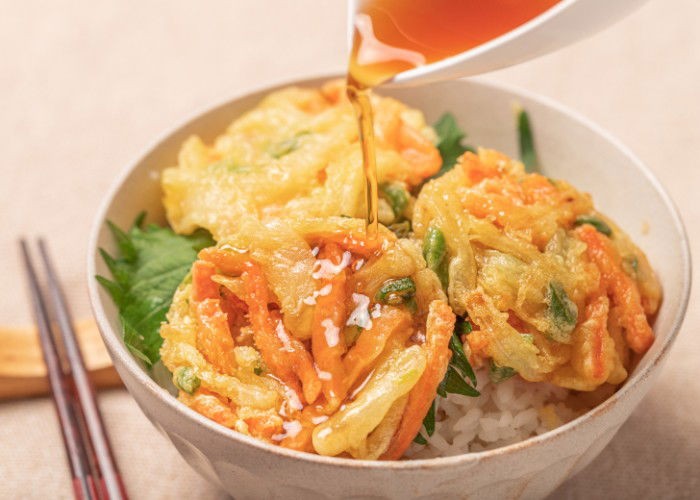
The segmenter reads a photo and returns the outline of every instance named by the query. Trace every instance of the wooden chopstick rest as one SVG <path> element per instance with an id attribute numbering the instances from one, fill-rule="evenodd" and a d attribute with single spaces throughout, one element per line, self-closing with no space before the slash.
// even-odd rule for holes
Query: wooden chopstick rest
<path id="1" fill-rule="evenodd" d="M 45 395 L 50 391 L 46 376 L 46 368 L 44 363 L 36 329 L 32 327 L 0 327 L 0 400 Z M 121 385 L 121 381 L 113 366 L 95 323 L 91 318 L 76 322 L 76 331 L 87 369 L 96 388 L 114 387 Z"/>

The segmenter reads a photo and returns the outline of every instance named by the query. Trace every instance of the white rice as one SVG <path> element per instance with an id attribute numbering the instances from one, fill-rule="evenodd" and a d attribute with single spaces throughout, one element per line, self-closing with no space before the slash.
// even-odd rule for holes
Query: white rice
<path id="1" fill-rule="evenodd" d="M 518 442 L 535 435 L 541 434 L 573 419 L 580 413 L 575 411 L 565 404 L 570 391 L 550 384 L 525 382 L 517 376 L 497 384 L 491 383 L 485 370 L 479 370 L 476 374 L 480 396 L 475 398 L 449 393 L 447 398 L 437 397 L 435 433 L 430 438 L 422 429 L 422 435 L 427 438 L 427 445 L 412 444 L 405 456 L 413 459 L 455 455 L 491 449 Z"/>

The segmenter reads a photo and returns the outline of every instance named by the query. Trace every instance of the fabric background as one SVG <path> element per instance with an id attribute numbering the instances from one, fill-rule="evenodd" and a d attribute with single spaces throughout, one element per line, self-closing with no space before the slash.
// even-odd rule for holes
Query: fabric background
<path id="1" fill-rule="evenodd" d="M 22 234 L 47 236 L 79 318 L 89 314 L 85 289 L 85 256 L 87 236 L 95 211 L 111 182 L 126 163 L 156 137 L 195 110 L 255 86 L 343 69 L 346 55 L 345 1 L 314 0 L 287 2 L 264 0 L 151 1 L 27 0 L 3 3 L 0 18 L 0 257 L 0 324 L 25 324 L 31 321 L 16 249 L 16 237 Z M 632 16 L 595 37 L 535 61 L 490 75 L 495 80 L 513 83 L 563 102 L 611 131 L 641 157 L 657 175 L 678 204 L 693 242 L 700 238 L 700 206 L 698 199 L 700 144 L 700 3 L 695 0 L 653 0 Z M 698 377 L 700 308 L 692 301 L 681 335 L 657 384 L 610 445 L 594 463 L 555 493 L 555 498 L 697 498 L 700 485 L 700 383 Z M 101 393 L 100 401 L 130 495 L 135 499 L 198 498 L 214 499 L 225 496 L 194 473 L 147 421 L 125 390 Z M 48 398 L 0 404 L 0 498 L 70 498 L 72 493 L 56 420 Z"/>

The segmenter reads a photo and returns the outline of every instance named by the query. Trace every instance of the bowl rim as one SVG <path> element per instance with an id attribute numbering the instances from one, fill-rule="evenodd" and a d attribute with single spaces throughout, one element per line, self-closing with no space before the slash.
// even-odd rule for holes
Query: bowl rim
<path id="1" fill-rule="evenodd" d="M 113 330 L 107 318 L 100 298 L 98 284 L 95 279 L 98 256 L 98 239 L 105 223 L 105 218 L 114 198 L 127 179 L 144 158 L 177 131 L 207 113 L 253 94 L 266 93 L 291 85 L 308 85 L 314 82 L 337 78 L 338 74 L 323 73 L 303 78 L 285 79 L 270 85 L 247 88 L 223 100 L 208 104 L 189 114 L 151 142 L 134 157 L 112 183 L 97 213 L 90 232 L 87 257 L 88 289 L 91 307 L 102 337 L 114 361 L 122 366 L 154 397 L 172 412 L 179 413 L 219 438 L 233 441 L 288 459 L 295 459 L 313 464 L 325 466 L 383 470 L 423 470 L 467 463 L 475 463 L 512 453 L 546 442 L 556 440 L 574 431 L 607 412 L 661 365 L 677 336 L 686 314 L 691 290 L 692 272 L 691 256 L 688 237 L 677 207 L 655 175 L 619 140 L 600 126 L 573 110 L 549 98 L 515 86 L 483 78 L 460 79 L 454 81 L 490 88 L 532 101 L 562 114 L 599 135 L 617 149 L 639 170 L 658 193 L 669 211 L 680 239 L 682 281 L 681 298 L 668 335 L 654 359 L 641 370 L 629 377 L 623 386 L 605 401 L 580 416 L 553 430 L 495 449 L 443 457 L 390 461 L 378 461 L 324 456 L 293 450 L 270 444 L 221 425 L 203 416 L 185 405 L 160 386 L 146 373 L 129 352 L 123 342 L 122 336 Z"/>

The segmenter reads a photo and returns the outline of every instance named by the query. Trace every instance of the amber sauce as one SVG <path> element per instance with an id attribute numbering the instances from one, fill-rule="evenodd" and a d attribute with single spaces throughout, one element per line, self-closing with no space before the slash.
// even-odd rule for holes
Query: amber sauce
<path id="1" fill-rule="evenodd" d="M 560 0 L 359 0 L 357 6 L 354 35 L 347 80 L 347 92 L 358 117 L 365 175 L 367 182 L 367 232 L 370 237 L 376 236 L 378 229 L 377 206 L 378 200 L 372 111 L 369 94 L 371 88 L 389 80 L 398 73 L 447 58 L 476 47 L 512 30 L 532 19 L 556 4 Z"/>

